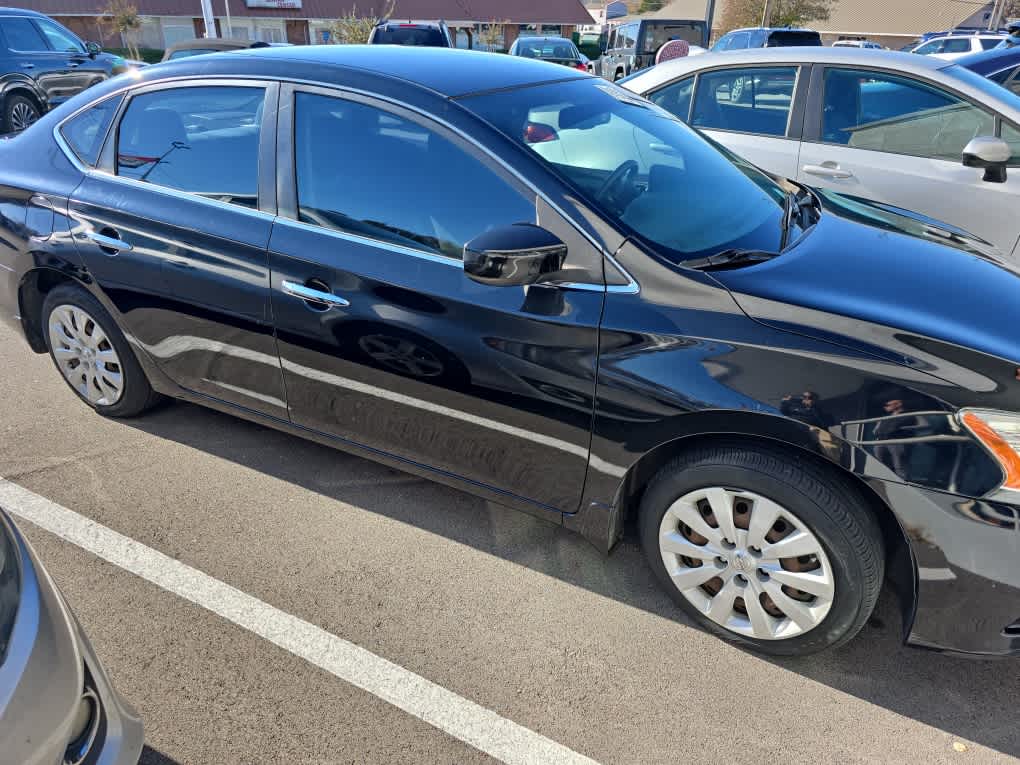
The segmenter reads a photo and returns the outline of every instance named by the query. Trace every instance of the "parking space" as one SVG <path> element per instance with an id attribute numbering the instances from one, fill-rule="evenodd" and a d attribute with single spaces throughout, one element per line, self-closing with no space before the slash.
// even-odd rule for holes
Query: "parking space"
<path id="1" fill-rule="evenodd" d="M 599 762 L 758 762 L 763 761 L 1010 762 L 1020 751 L 1015 715 L 1016 668 L 1013 662 L 970 661 L 902 648 L 889 595 L 860 637 L 844 650 L 804 660 L 770 661 L 739 651 L 689 625 L 655 584 L 631 535 L 606 559 L 580 538 L 539 520 L 308 442 L 189 405 L 171 403 L 143 419 L 104 421 L 74 399 L 44 356 L 33 356 L 15 334 L 0 329 L 0 382 L 8 392 L 0 406 L 0 476 L 392 663 L 529 731 Z M 146 763 L 479 762 L 490 759 L 480 750 L 209 611 L 25 521 L 24 530 L 80 618 L 115 682 L 140 711 L 147 727 Z"/>

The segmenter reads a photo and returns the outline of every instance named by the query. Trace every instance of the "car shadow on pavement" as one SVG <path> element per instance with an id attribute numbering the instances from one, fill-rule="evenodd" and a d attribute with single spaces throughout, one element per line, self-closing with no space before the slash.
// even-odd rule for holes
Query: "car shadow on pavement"
<path id="1" fill-rule="evenodd" d="M 181 763 L 146 745 L 144 746 L 139 760 L 137 765 L 181 765 Z"/>
<path id="2" fill-rule="evenodd" d="M 422 529 L 662 617 L 694 626 L 661 590 L 645 562 L 633 527 L 607 558 L 584 539 L 552 523 L 504 508 L 458 491 L 293 436 L 194 405 L 175 402 L 141 418 L 122 421 L 126 425 L 236 463 L 322 495 Z M 966 659 L 902 646 L 899 613 L 892 593 L 885 589 L 872 619 L 858 638 L 838 650 L 801 659 L 771 659 L 774 664 L 845 693 L 958 736 L 1014 756 L 1020 755 L 1020 730 L 1016 723 L 1017 664 L 1010 660 Z M 145 760 L 141 763 L 170 763 L 169 758 Z M 407 485 L 414 484 L 415 491 L 409 496 Z"/>

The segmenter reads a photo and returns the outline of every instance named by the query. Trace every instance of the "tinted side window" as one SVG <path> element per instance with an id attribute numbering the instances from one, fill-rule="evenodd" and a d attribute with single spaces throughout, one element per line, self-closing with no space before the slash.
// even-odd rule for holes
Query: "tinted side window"
<path id="1" fill-rule="evenodd" d="M 994 134 L 994 120 L 990 114 L 955 96 L 920 82 L 899 76 L 859 70 L 830 69 L 826 72 L 824 89 L 823 140 L 862 149 L 958 161 L 964 147 L 974 137 Z"/>
<path id="2" fill-rule="evenodd" d="M 983 38 L 979 40 L 982 50 L 988 50 L 996 48 L 1001 41 L 1000 39 L 992 38 Z"/>
<path id="3" fill-rule="evenodd" d="M 297 93 L 295 116 L 295 164 L 300 221 L 436 254 L 461 258 L 464 243 L 492 227 L 536 220 L 534 204 L 520 194 L 480 160 L 435 131 L 365 104 L 315 94 Z"/>
<path id="4" fill-rule="evenodd" d="M 118 96 L 106 100 L 95 106 L 78 114 L 60 128 L 61 133 L 67 143 L 82 163 L 94 166 L 98 159 L 107 132 L 121 100 Z"/>
<path id="5" fill-rule="evenodd" d="M 936 40 L 921 46 L 914 51 L 915 53 L 923 55 L 929 55 L 941 52 L 944 42 L 943 40 Z"/>
<path id="6" fill-rule="evenodd" d="M 37 24 L 45 36 L 48 40 L 50 45 L 54 50 L 62 52 L 85 53 L 84 45 L 68 30 L 53 22 L 43 19 L 38 19 Z"/>
<path id="7" fill-rule="evenodd" d="M 750 33 L 746 32 L 742 32 L 734 34 L 734 35 L 727 49 L 728 50 L 736 50 L 749 48 Z"/>
<path id="8" fill-rule="evenodd" d="M 671 83 L 647 96 L 650 100 L 686 122 L 689 120 L 691 100 L 695 78 L 691 76 Z"/>
<path id="9" fill-rule="evenodd" d="M 971 39 L 964 37 L 946 39 L 939 53 L 965 53 L 971 51 Z"/>
<path id="10" fill-rule="evenodd" d="M 123 176 L 250 207 L 257 206 L 258 152 L 264 91 L 260 88 L 204 86 L 162 90 L 134 96 L 129 104 L 118 130 L 117 174 Z"/>
<path id="11" fill-rule="evenodd" d="M 797 67 L 764 67 L 720 70 L 703 74 L 699 79 L 691 120 L 692 124 L 698 127 L 774 136 L 786 136 L 797 73 Z"/>
<path id="12" fill-rule="evenodd" d="M 50 49 L 40 31 L 28 18 L 15 17 L 0 19 L 0 30 L 6 39 L 9 48 L 16 51 L 31 52 L 49 51 Z"/>

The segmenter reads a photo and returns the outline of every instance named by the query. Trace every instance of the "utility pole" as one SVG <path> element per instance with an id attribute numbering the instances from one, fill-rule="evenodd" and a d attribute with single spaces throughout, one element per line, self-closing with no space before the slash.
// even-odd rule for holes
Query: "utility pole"
<path id="1" fill-rule="evenodd" d="M 987 29 L 989 32 L 997 29 L 999 25 L 999 17 L 1004 0 L 995 0 L 992 10 Z"/>
<path id="2" fill-rule="evenodd" d="M 211 0 L 201 0 L 201 5 L 205 30 L 204 38 L 216 38 L 217 36 Z"/>
<path id="3" fill-rule="evenodd" d="M 772 5 L 773 0 L 765 0 L 762 18 L 761 26 L 765 27 L 769 26 L 769 20 L 771 15 L 771 11 Z"/>
<path id="4" fill-rule="evenodd" d="M 229 39 L 232 38 L 232 27 L 230 9 L 230 0 L 224 0 L 225 11 L 226 21 L 226 32 L 224 36 Z"/>

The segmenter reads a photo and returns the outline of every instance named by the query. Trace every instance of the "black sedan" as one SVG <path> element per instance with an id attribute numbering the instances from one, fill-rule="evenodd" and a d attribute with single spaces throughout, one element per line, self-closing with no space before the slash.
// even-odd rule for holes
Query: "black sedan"
<path id="1" fill-rule="evenodd" d="M 845 643 L 865 624 L 886 578 L 898 589 L 910 642 L 959 652 L 1005 654 L 1020 652 L 1020 366 L 1018 275 L 989 246 L 930 219 L 776 179 L 731 156 L 650 102 L 598 78 L 524 58 L 443 49 L 339 46 L 256 50 L 165 64 L 76 98 L 0 149 L 0 315 L 44 354 L 84 403 L 111 418 L 137 416 L 166 396 L 196 402 L 424 475 L 576 530 L 608 552 L 634 517 L 651 568 L 673 599 L 709 630 L 764 653 L 803 654 Z"/>

